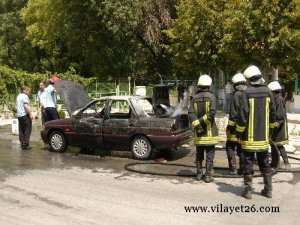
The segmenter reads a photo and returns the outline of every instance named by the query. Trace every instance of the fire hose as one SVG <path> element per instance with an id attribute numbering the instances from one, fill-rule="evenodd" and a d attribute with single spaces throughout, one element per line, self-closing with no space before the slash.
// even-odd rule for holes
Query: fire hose
<path id="1" fill-rule="evenodd" d="M 144 167 L 156 165 L 154 166 L 158 167 L 156 166 L 167 167 L 172 167 L 195 168 L 195 166 L 183 164 L 173 163 L 165 163 L 145 162 L 139 163 L 141 162 L 137 163 L 132 163 L 125 165 L 125 169 L 128 171 L 137 173 L 142 174 L 152 175 L 163 176 L 169 176 L 190 177 L 195 177 L 197 173 L 191 172 L 187 173 L 182 172 L 178 173 L 160 172 L 156 172 L 148 170 L 143 170 L 135 167 L 141 167 L 146 168 Z M 279 172 L 292 173 L 298 173 L 300 172 L 300 168 L 294 168 L 286 170 L 284 169 L 279 169 L 280 159 L 280 154 L 278 149 L 275 144 L 271 141 L 270 142 L 272 154 L 274 156 L 276 156 L 271 160 L 276 160 L 275 164 L 276 166 L 273 171 L 273 175 Z M 241 175 L 228 174 L 214 173 L 213 177 L 218 178 L 240 178 L 243 176 Z M 227 167 L 213 167 L 214 171 L 218 171 L 223 170 L 227 171 L 230 169 Z M 288 158 L 296 160 L 300 160 L 299 158 L 288 156 Z M 262 175 L 260 174 L 254 174 L 254 177 L 259 177 Z M 259 170 L 255 170 L 255 172 L 259 172 Z"/>

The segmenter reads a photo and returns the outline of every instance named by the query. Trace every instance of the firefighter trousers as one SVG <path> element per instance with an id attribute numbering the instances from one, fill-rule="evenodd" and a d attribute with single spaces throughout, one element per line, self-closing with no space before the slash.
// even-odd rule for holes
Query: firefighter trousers
<path id="1" fill-rule="evenodd" d="M 245 170 L 244 175 L 253 175 L 254 173 L 253 166 L 254 162 L 255 154 L 256 153 L 258 164 L 260 171 L 263 175 L 271 175 L 272 173 L 271 167 L 269 163 L 269 159 L 270 157 L 268 151 L 266 150 L 267 151 L 259 152 L 255 152 L 243 151 L 244 155 L 244 164 Z"/>
<path id="2" fill-rule="evenodd" d="M 210 145 L 212 146 L 196 146 L 196 161 L 203 161 L 204 159 L 204 152 L 206 152 L 206 164 L 209 165 L 213 165 L 213 163 L 215 152 L 215 145 Z"/>

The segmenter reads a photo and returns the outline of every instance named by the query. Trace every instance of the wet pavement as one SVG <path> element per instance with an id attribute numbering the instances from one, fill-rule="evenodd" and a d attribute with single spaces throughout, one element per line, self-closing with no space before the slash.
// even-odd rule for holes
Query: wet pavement
<path id="1" fill-rule="evenodd" d="M 129 163 L 139 163 L 143 162 L 132 159 L 130 152 L 97 152 L 97 155 L 91 155 L 79 154 L 79 149 L 73 147 L 63 154 L 45 151 L 39 135 L 40 126 L 34 123 L 31 141 L 32 150 L 26 151 L 21 150 L 17 136 L 11 134 L 10 126 L 0 127 L 0 208 L 1 206 L 0 217 L 1 224 L 195 224 L 200 222 L 204 224 L 240 224 L 242 220 L 244 224 L 261 224 L 267 222 L 274 224 L 296 224 L 299 218 L 300 197 L 299 174 L 287 173 L 276 174 L 273 178 L 273 199 L 262 198 L 259 193 L 263 186 L 262 178 L 254 178 L 254 192 L 252 200 L 245 200 L 241 195 L 243 188 L 242 178 L 215 178 L 214 182 L 210 184 L 196 181 L 193 177 L 165 176 L 158 176 L 132 173 L 123 168 Z M 191 176 L 194 172 L 193 164 L 195 153 L 191 143 L 191 147 L 183 148 L 164 155 L 168 162 L 187 165 L 170 167 L 159 165 L 140 165 L 138 169 L 157 172 L 187 174 Z M 205 206 L 209 207 L 220 206 L 220 203 L 224 206 L 249 206 L 266 207 L 279 206 L 280 213 L 247 213 L 237 212 L 230 214 L 225 212 L 193 213 L 186 213 L 184 206 Z M 227 161 L 224 151 L 218 149 L 216 153 L 215 166 L 226 167 Z M 300 161 L 291 160 L 293 167 L 300 167 Z M 154 154 L 151 159 L 144 162 L 152 163 L 158 154 Z M 215 171 L 219 173 L 226 173 L 226 171 Z"/>

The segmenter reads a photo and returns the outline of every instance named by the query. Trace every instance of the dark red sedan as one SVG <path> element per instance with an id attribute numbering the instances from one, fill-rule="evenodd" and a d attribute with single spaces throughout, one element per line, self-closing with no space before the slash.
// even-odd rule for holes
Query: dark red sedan
<path id="1" fill-rule="evenodd" d="M 55 86 L 57 92 L 60 96 L 69 112 L 70 118 L 56 120 L 45 123 L 41 135 L 44 142 L 50 145 L 51 151 L 64 152 L 68 145 L 78 147 L 87 148 L 119 150 L 130 150 L 135 158 L 140 159 L 147 159 L 150 155 L 153 149 L 164 150 L 176 148 L 188 142 L 192 136 L 187 114 L 183 114 L 172 117 L 174 110 L 170 107 L 163 105 L 153 107 L 151 103 L 151 99 L 138 96 L 117 96 L 105 97 L 95 100 L 91 100 L 85 92 L 82 87 L 69 81 L 59 81 Z"/>

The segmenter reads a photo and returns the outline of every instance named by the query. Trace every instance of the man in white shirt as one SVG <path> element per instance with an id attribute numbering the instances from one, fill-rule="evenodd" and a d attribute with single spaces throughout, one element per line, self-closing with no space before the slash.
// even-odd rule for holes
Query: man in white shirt
<path id="1" fill-rule="evenodd" d="M 31 91 L 30 87 L 24 86 L 23 88 L 23 92 L 18 95 L 16 100 L 17 104 L 17 116 L 19 124 L 19 139 L 21 144 L 22 150 L 28 150 L 32 148 L 29 146 L 29 142 L 32 128 L 32 119 L 33 119 L 30 106 L 30 102 L 28 97 Z"/>
<path id="2" fill-rule="evenodd" d="M 39 84 L 39 90 L 37 94 L 37 113 L 41 115 L 42 124 L 44 124 L 47 120 L 45 109 L 46 99 L 45 82 L 43 81 L 42 80 Z"/>
<path id="3" fill-rule="evenodd" d="M 45 89 L 45 93 L 46 97 L 45 106 L 44 105 L 47 121 L 49 121 L 59 119 L 59 117 L 58 113 L 56 109 L 56 103 L 55 94 L 54 83 L 61 79 L 59 79 L 57 76 L 52 76 L 50 80 L 49 81 L 49 85 Z"/>
<path id="4" fill-rule="evenodd" d="M 230 109 L 231 99 L 232 101 L 233 88 L 231 84 L 230 85 L 230 81 L 229 80 L 225 86 L 225 102 L 223 110 L 227 113 L 229 113 Z"/>

